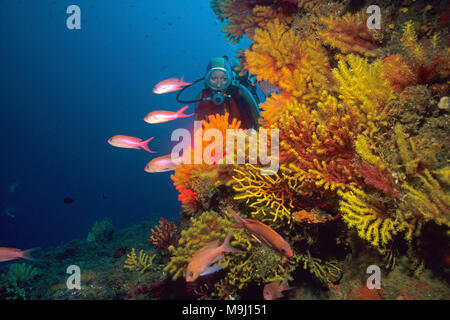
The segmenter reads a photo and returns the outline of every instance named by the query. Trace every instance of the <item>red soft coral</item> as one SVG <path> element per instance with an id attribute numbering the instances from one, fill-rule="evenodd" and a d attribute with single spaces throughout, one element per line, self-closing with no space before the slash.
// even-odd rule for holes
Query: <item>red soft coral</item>
<path id="1" fill-rule="evenodd" d="M 148 241 L 154 244 L 155 248 L 159 249 L 165 254 L 169 254 L 169 249 L 168 251 L 169 246 L 176 246 L 179 238 L 179 233 L 174 223 L 167 220 L 161 217 L 158 225 L 151 229 L 152 236 L 146 241 Z"/>

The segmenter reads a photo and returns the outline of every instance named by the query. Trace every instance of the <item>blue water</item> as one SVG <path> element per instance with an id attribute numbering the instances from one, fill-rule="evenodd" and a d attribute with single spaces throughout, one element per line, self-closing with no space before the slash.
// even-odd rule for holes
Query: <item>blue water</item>
<path id="1" fill-rule="evenodd" d="M 193 117 L 156 125 L 147 124 L 142 119 L 148 112 L 159 109 L 176 111 L 181 107 L 175 100 L 176 92 L 163 95 L 152 94 L 152 87 L 165 78 L 185 76 L 185 81 L 193 81 L 203 76 L 208 61 L 211 57 L 226 55 L 233 56 L 236 49 L 247 47 L 247 40 L 236 47 L 227 42 L 208 1 L 92 0 L 51 1 L 0 0 L 0 127 L 2 147 L 0 173 L 0 246 L 22 248 L 55 246 L 77 238 L 85 238 L 94 221 L 109 217 L 116 229 L 162 216 L 174 219 L 178 217 L 181 209 L 170 176 L 173 172 L 151 174 L 144 172 L 145 165 L 153 157 L 169 153 L 174 143 L 170 142 L 170 133 L 177 128 L 190 128 Z M 156 137 L 148 146 L 159 153 L 154 155 L 138 150 L 113 148 L 106 140 L 117 133 L 143 138 Z M 81 8 L 81 30 L 70 30 L 66 28 L 67 7 L 74 4 Z M 6 215 L 3 210 L 8 207 L 16 207 L 14 218 Z M 62 202 L 66 196 L 76 200 L 72 205 Z M 10 185 L 15 182 L 19 183 L 14 192 L 10 192 Z M 191 113 L 194 109 L 192 105 L 185 113 Z M 187 93 L 182 98 L 191 98 Z"/>

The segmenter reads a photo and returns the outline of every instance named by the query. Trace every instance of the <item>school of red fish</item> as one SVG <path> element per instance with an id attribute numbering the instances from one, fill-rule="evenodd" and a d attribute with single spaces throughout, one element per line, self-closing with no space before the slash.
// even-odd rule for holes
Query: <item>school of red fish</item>
<path id="1" fill-rule="evenodd" d="M 149 149 L 148 144 L 154 137 L 144 140 L 136 137 L 125 135 L 116 135 L 108 139 L 109 144 L 115 147 L 133 149 L 142 149 L 150 153 L 157 153 Z M 182 158 L 173 158 L 171 153 L 169 154 L 152 159 L 148 162 L 144 169 L 145 172 L 152 173 L 165 172 L 174 170 L 182 162 Z M 164 110 L 157 110 L 149 112 L 144 118 L 144 121 L 150 124 L 157 124 L 193 116 L 195 114 L 185 114 L 184 111 L 190 106 L 186 105 L 175 112 Z M 180 79 L 176 78 L 167 79 L 157 83 L 153 89 L 153 93 L 162 94 L 181 90 L 184 86 L 192 84 L 183 80 L 183 76 Z"/>

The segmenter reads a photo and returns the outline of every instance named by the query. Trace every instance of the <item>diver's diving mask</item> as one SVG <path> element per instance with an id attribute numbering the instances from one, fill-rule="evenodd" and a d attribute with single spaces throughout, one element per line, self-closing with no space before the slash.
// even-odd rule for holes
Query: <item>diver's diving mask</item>
<path id="1" fill-rule="evenodd" d="M 205 76 L 205 82 L 207 86 L 211 89 L 215 91 L 225 91 L 229 87 L 233 80 L 233 76 L 230 64 L 225 58 L 220 57 L 212 58 L 207 67 L 207 72 Z"/>
<path id="2" fill-rule="evenodd" d="M 235 74 L 232 70 L 230 62 L 224 57 L 216 57 L 211 59 L 207 66 L 206 71 L 206 75 L 202 78 L 195 81 L 191 84 L 181 89 L 178 93 L 176 98 L 178 102 L 183 103 L 194 103 L 203 101 L 207 100 L 211 100 L 214 104 L 218 105 L 223 103 L 226 98 L 231 98 L 231 95 L 226 92 L 230 85 L 236 86 L 239 84 L 236 78 Z M 197 83 L 204 80 L 207 87 L 212 91 L 213 95 L 212 97 L 206 97 L 201 99 L 186 101 L 184 101 L 179 98 L 182 92 L 189 87 Z"/>

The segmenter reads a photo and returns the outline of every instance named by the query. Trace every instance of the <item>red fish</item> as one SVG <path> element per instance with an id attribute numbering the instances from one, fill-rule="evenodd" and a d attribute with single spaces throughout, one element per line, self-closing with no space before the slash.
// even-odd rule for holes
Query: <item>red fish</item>
<path id="1" fill-rule="evenodd" d="M 182 75 L 181 79 L 176 78 L 172 78 L 165 80 L 162 81 L 155 85 L 153 89 L 153 93 L 160 94 L 171 92 L 179 90 L 184 86 L 192 84 L 193 83 L 189 83 L 185 82 Z"/>
<path id="2" fill-rule="evenodd" d="M 139 149 L 141 148 L 151 153 L 156 153 L 148 148 L 148 143 L 155 137 L 152 137 L 144 141 L 141 139 L 134 137 L 122 135 L 116 135 L 108 139 L 108 143 L 113 146 L 118 147 L 124 148 Z"/>
<path id="3" fill-rule="evenodd" d="M 290 258 L 294 255 L 287 241 L 282 238 L 278 233 L 268 226 L 258 221 L 249 219 L 245 219 L 239 216 L 231 207 L 227 207 L 228 212 L 233 215 L 233 216 L 239 224 L 238 227 L 244 227 L 250 231 L 254 236 L 267 245 L 271 248 L 275 250 L 280 254 Z"/>
<path id="4" fill-rule="evenodd" d="M 191 113 L 193 114 L 183 114 L 183 112 L 189 107 L 188 105 L 183 107 L 178 111 L 177 112 L 167 111 L 153 111 L 149 113 L 144 117 L 144 121 L 151 124 L 166 122 L 181 118 L 189 117 L 195 114 Z"/>
<path id="5" fill-rule="evenodd" d="M 64 203 L 69 204 L 75 203 L 74 202 L 75 200 L 69 197 L 67 197 L 63 199 Z"/>
<path id="6" fill-rule="evenodd" d="M 178 165 L 182 163 L 183 159 L 182 157 L 177 157 L 173 159 L 172 158 L 172 154 L 167 154 L 169 155 L 166 155 L 155 158 L 148 162 L 144 170 L 145 171 L 150 173 L 163 172 L 174 170 Z"/>
<path id="7" fill-rule="evenodd" d="M 293 287 L 288 287 L 287 281 L 287 277 L 282 281 L 276 281 L 269 283 L 264 286 L 263 292 L 263 296 L 265 300 L 272 300 L 283 297 L 282 291 L 283 292 L 284 291 L 293 289 Z"/>
<path id="8" fill-rule="evenodd" d="M 33 261 L 36 260 L 30 256 L 32 255 L 30 255 L 32 251 L 36 250 L 36 248 L 29 249 L 27 250 L 23 250 L 23 251 L 19 249 L 13 248 L 0 247 L 0 262 L 4 262 L 13 260 L 21 258 L 24 259 Z"/>
<path id="9" fill-rule="evenodd" d="M 206 275 L 218 271 L 224 267 L 220 264 L 214 264 L 223 258 L 222 252 L 244 252 L 231 247 L 229 242 L 231 237 L 232 231 L 229 231 L 222 245 L 219 245 L 219 239 L 211 242 L 202 248 L 196 251 L 187 267 L 186 282 L 193 282 L 200 276 Z"/>

